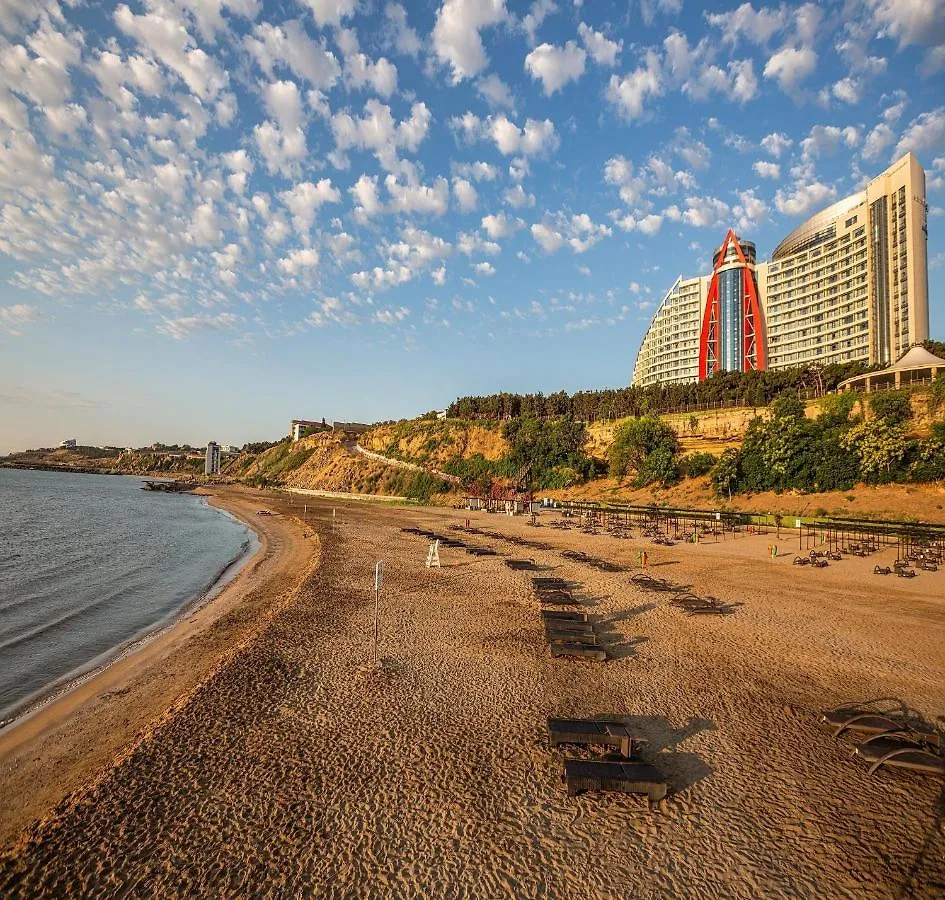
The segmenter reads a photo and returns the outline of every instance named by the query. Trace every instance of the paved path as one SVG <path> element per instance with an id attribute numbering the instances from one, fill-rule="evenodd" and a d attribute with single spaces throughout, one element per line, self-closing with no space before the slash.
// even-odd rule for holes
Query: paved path
<path id="1" fill-rule="evenodd" d="M 460 484 L 460 478 L 433 468 L 407 462 L 389 457 L 367 450 L 355 443 L 352 449 L 363 456 L 386 465 L 398 468 L 421 472 L 426 472 L 456 485 Z"/>

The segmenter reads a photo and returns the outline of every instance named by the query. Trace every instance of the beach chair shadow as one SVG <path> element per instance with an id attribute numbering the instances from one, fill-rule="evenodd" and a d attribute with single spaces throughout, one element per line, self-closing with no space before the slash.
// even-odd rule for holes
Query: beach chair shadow
<path id="1" fill-rule="evenodd" d="M 613 615 L 608 619 L 608 623 L 614 623 L 626 621 L 636 616 L 657 608 L 657 603 L 644 603 L 627 610 L 618 612 Z"/>
<path id="2" fill-rule="evenodd" d="M 607 642 L 607 633 L 599 631 L 599 634 L 605 641 L 609 657 L 612 660 L 624 659 L 632 657 L 636 654 L 636 648 L 649 640 L 646 636 L 639 636 L 625 640 L 620 640 L 614 643 Z"/>

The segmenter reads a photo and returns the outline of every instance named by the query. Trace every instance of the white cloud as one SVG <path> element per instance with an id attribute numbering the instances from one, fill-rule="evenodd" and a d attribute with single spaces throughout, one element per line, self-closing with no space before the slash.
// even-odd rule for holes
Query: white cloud
<path id="1" fill-rule="evenodd" d="M 431 278 L 436 285 L 442 287 L 445 283 L 447 271 L 445 265 L 431 271 Z"/>
<path id="2" fill-rule="evenodd" d="M 355 212 L 359 219 L 364 220 L 383 212 L 383 204 L 379 196 L 377 176 L 369 176 L 363 173 L 349 191 L 356 203 Z"/>
<path id="3" fill-rule="evenodd" d="M 198 246 L 209 246 L 219 244 L 222 239 L 222 221 L 211 201 L 198 205 L 194 212 L 189 232 L 190 237 Z"/>
<path id="4" fill-rule="evenodd" d="M 114 14 L 114 20 L 119 29 L 137 41 L 144 51 L 180 78 L 192 92 L 203 100 L 211 100 L 226 87 L 228 80 L 227 74 L 214 59 L 199 47 L 169 6 L 156 6 L 154 11 L 136 16 L 123 2 L 117 8 Z"/>
<path id="5" fill-rule="evenodd" d="M 779 159 L 782 153 L 790 147 L 793 143 L 792 139 L 783 133 L 777 132 L 773 132 L 762 139 L 760 143 L 763 149 L 773 156 Z"/>
<path id="6" fill-rule="evenodd" d="M 565 242 L 563 235 L 544 223 L 536 223 L 531 226 L 531 233 L 536 242 L 541 246 L 545 253 L 551 254 L 555 252 L 563 246 Z"/>
<path id="7" fill-rule="evenodd" d="M 815 71 L 817 60 L 817 54 L 812 48 L 808 47 L 797 48 L 788 46 L 783 48 L 771 56 L 764 68 L 764 76 L 777 81 L 782 90 L 788 93 L 795 93 L 802 82 Z"/>
<path id="8" fill-rule="evenodd" d="M 319 258 L 318 252 L 312 248 L 300 248 L 290 252 L 289 254 L 278 261 L 278 267 L 285 275 L 294 276 L 314 269 L 318 266 Z"/>
<path id="9" fill-rule="evenodd" d="M 643 20 L 646 25 L 652 25 L 656 17 L 657 13 L 672 15 L 678 14 L 681 10 L 683 5 L 683 0 L 641 0 L 641 13 Z"/>
<path id="10" fill-rule="evenodd" d="M 752 188 L 738 194 L 739 202 L 732 208 L 732 212 L 736 219 L 735 226 L 738 234 L 744 235 L 753 231 L 766 220 L 769 209 L 764 200 L 756 196 Z"/>
<path id="11" fill-rule="evenodd" d="M 554 219 L 532 225 L 530 230 L 533 238 L 547 254 L 552 254 L 567 244 L 575 254 L 584 253 L 602 239 L 612 233 L 608 226 L 596 223 L 586 214 L 574 214 L 569 217 L 559 212 Z"/>
<path id="12" fill-rule="evenodd" d="M 616 60 L 623 47 L 623 40 L 611 41 L 602 33 L 597 31 L 581 22 L 578 27 L 578 33 L 588 53 L 598 65 L 612 67 L 616 66 Z"/>
<path id="13" fill-rule="evenodd" d="M 457 177 L 453 179 L 452 189 L 454 195 L 462 212 L 469 212 L 475 209 L 478 203 L 478 193 L 473 185 L 466 179 Z"/>
<path id="14" fill-rule="evenodd" d="M 430 186 L 419 183 L 401 183 L 396 175 L 390 174 L 385 177 L 385 185 L 390 196 L 389 210 L 396 212 L 429 214 L 435 216 L 441 216 L 447 211 L 449 202 L 449 184 L 445 178 L 438 176 Z"/>
<path id="15" fill-rule="evenodd" d="M 30 305 L 20 303 L 7 306 L 0 306 L 0 329 L 13 337 L 22 334 L 22 326 L 37 319 L 39 310 Z"/>
<path id="16" fill-rule="evenodd" d="M 585 71 L 586 52 L 573 41 L 568 41 L 564 48 L 546 43 L 539 45 L 525 57 L 524 66 L 534 80 L 541 80 L 545 95 L 549 97 L 570 81 L 577 81 Z"/>
<path id="17" fill-rule="evenodd" d="M 399 3 L 388 2 L 385 7 L 385 17 L 387 24 L 388 45 L 393 47 L 402 56 L 418 57 L 422 47 L 422 43 L 418 33 L 408 24 L 406 8 Z"/>
<path id="18" fill-rule="evenodd" d="M 718 198 L 708 197 L 690 196 L 685 198 L 686 208 L 682 210 L 675 206 L 669 207 L 664 213 L 666 217 L 674 221 L 682 221 L 694 227 L 718 227 L 724 224 L 728 218 L 730 211 L 728 204 Z"/>
<path id="19" fill-rule="evenodd" d="M 184 340 L 198 331 L 206 330 L 217 331 L 230 330 L 238 326 L 243 320 L 235 314 L 223 312 L 215 315 L 199 315 L 166 319 L 156 326 L 156 330 L 176 340 Z"/>
<path id="20" fill-rule="evenodd" d="M 485 215 L 480 222 L 483 229 L 492 240 L 500 240 L 510 236 L 523 228 L 525 223 L 520 219 L 507 216 L 505 213 Z"/>
<path id="21" fill-rule="evenodd" d="M 522 28 L 526 35 L 530 47 L 535 45 L 536 39 L 536 34 L 537 30 L 548 16 L 557 11 L 558 8 L 554 0 L 534 0 L 529 11 L 522 20 Z"/>
<path id="22" fill-rule="evenodd" d="M 895 149 L 894 156 L 897 158 L 909 151 L 918 154 L 935 153 L 940 152 L 945 143 L 945 107 L 939 107 L 934 110 L 922 113 L 912 121 L 902 135 Z"/>
<path id="23" fill-rule="evenodd" d="M 374 315 L 374 321 L 386 325 L 393 325 L 402 321 L 408 317 L 411 311 L 406 307 L 402 306 L 395 309 L 386 309 L 376 311 Z"/>
<path id="24" fill-rule="evenodd" d="M 622 77 L 612 74 L 606 90 L 606 97 L 621 113 L 624 117 L 631 120 L 640 117 L 644 111 L 644 105 L 648 97 L 657 97 L 661 95 L 663 88 L 660 62 L 657 53 L 648 50 L 645 65 L 638 68 Z"/>
<path id="25" fill-rule="evenodd" d="M 488 121 L 487 126 L 488 133 L 501 153 L 506 156 L 515 155 L 531 156 L 536 155 L 545 155 L 553 152 L 558 148 L 560 141 L 553 122 L 548 119 L 542 121 L 527 119 L 522 129 L 504 115 L 500 115 Z"/>
<path id="26" fill-rule="evenodd" d="M 493 108 L 502 109 L 507 109 L 514 112 L 516 106 L 515 101 L 510 89 L 494 72 L 487 76 L 477 79 L 476 84 L 477 93 Z"/>
<path id="27" fill-rule="evenodd" d="M 604 178 L 606 183 L 618 186 L 621 200 L 626 204 L 631 206 L 637 204 L 643 196 L 647 186 L 644 178 L 635 174 L 632 161 L 622 156 L 616 156 L 607 160 L 604 169 Z"/>
<path id="28" fill-rule="evenodd" d="M 364 117 L 356 118 L 347 112 L 338 112 L 332 116 L 331 125 L 335 140 L 336 148 L 332 158 L 336 165 L 347 165 L 346 152 L 353 148 L 365 149 L 373 152 L 383 168 L 390 172 L 401 172 L 404 168 L 398 156 L 398 149 L 405 149 L 415 152 L 427 135 L 432 118 L 428 108 L 422 101 L 412 104 L 410 118 L 397 122 L 392 116 L 390 107 L 371 97 L 364 105 Z"/>
<path id="29" fill-rule="evenodd" d="M 854 78 L 847 77 L 835 82 L 831 89 L 833 96 L 842 101 L 851 105 L 858 104 L 860 97 L 860 90 L 858 82 Z"/>
<path id="30" fill-rule="evenodd" d="M 462 163 L 454 165 L 454 170 L 457 175 L 471 179 L 477 182 L 485 181 L 490 182 L 494 181 L 498 175 L 498 171 L 497 167 L 482 161 L 476 161 L 472 163 Z"/>
<path id="31" fill-rule="evenodd" d="M 316 213 L 319 208 L 327 203 L 338 203 L 341 198 L 341 193 L 332 183 L 330 179 L 324 178 L 316 184 L 307 181 L 296 184 L 291 190 L 282 192 L 278 195 L 291 213 L 293 226 L 298 234 L 304 238 L 308 237 Z"/>
<path id="32" fill-rule="evenodd" d="M 841 128 L 837 126 L 822 126 L 818 125 L 812 127 L 807 138 L 801 140 L 802 158 L 806 161 L 819 156 L 835 154 L 842 145 L 851 148 L 858 146 L 860 138 L 859 130 L 855 127 L 849 126 Z"/>
<path id="33" fill-rule="evenodd" d="M 759 177 L 771 179 L 775 180 L 780 178 L 780 164 L 764 161 L 758 161 L 753 164 L 753 169 Z"/>
<path id="34" fill-rule="evenodd" d="M 478 253 L 495 256 L 501 252 L 501 246 L 496 242 L 483 239 L 478 232 L 460 232 L 457 237 L 457 249 L 466 256 L 472 256 Z"/>
<path id="35" fill-rule="evenodd" d="M 335 55 L 322 44 L 312 41 L 299 21 L 291 20 L 279 26 L 264 22 L 258 24 L 244 40 L 248 49 L 266 75 L 271 77 L 276 68 L 286 66 L 298 77 L 321 89 L 329 89 L 337 82 L 341 69 Z"/>
<path id="36" fill-rule="evenodd" d="M 495 274 L 496 270 L 494 266 L 487 261 L 485 261 L 474 264 L 473 267 L 477 274 L 483 276 L 491 276 Z"/>
<path id="37" fill-rule="evenodd" d="M 784 8 L 770 9 L 762 8 L 756 11 L 750 2 L 745 2 L 734 10 L 724 13 L 712 14 L 706 13 L 705 17 L 709 24 L 720 29 L 723 41 L 734 44 L 741 38 L 759 45 L 765 45 L 786 23 L 786 12 Z"/>
<path id="38" fill-rule="evenodd" d="M 880 156 L 886 148 L 890 146 L 895 142 L 896 138 L 894 130 L 885 122 L 881 122 L 874 127 L 867 137 L 864 144 L 863 153 L 864 158 L 870 160 L 874 159 Z"/>
<path id="39" fill-rule="evenodd" d="M 803 216 L 836 196 L 836 188 L 817 182 L 796 185 L 794 189 L 790 191 L 779 189 L 775 196 L 775 204 L 779 212 L 786 215 Z"/>
<path id="40" fill-rule="evenodd" d="M 343 20 L 352 16 L 356 9 L 356 0 L 301 0 L 311 10 L 314 20 L 319 27 L 334 26 L 340 25 Z"/>
<path id="41" fill-rule="evenodd" d="M 615 225 L 625 231 L 629 232 L 634 231 L 638 231 L 644 235 L 651 236 L 659 232 L 663 222 L 663 216 L 656 214 L 649 214 L 638 218 L 632 215 L 628 215 L 614 219 Z"/>
<path id="42" fill-rule="evenodd" d="M 505 202 L 515 208 L 520 209 L 526 207 L 533 207 L 536 201 L 534 195 L 525 191 L 521 184 L 516 184 L 515 186 L 505 191 L 504 196 Z"/>
<path id="43" fill-rule="evenodd" d="M 487 67 L 489 61 L 482 43 L 480 30 L 504 21 L 507 16 L 504 0 L 446 0 L 438 10 L 432 36 L 432 41 L 435 54 L 442 63 L 451 66 L 453 83 L 476 76 Z"/>

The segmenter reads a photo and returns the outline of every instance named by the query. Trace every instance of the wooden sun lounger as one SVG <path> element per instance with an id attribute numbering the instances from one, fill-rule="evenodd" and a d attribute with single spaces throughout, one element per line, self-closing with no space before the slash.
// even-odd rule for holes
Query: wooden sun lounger
<path id="1" fill-rule="evenodd" d="M 569 592 L 560 591 L 556 592 L 543 592 L 537 596 L 541 604 L 551 604 L 567 606 L 577 606 L 581 605 L 581 601 L 573 597 Z"/>
<path id="2" fill-rule="evenodd" d="M 554 610 L 541 610 L 541 617 L 546 623 L 551 622 L 588 622 L 587 613 L 574 611 Z"/>
<path id="3" fill-rule="evenodd" d="M 558 639 L 579 640 L 586 640 L 591 643 L 597 643 L 597 637 L 592 625 L 590 623 L 572 622 L 545 622 L 545 633 L 549 638 L 553 635 L 558 637 Z"/>
<path id="4" fill-rule="evenodd" d="M 575 639 L 551 643 L 551 653 L 553 657 L 565 657 L 569 656 L 587 658 L 602 662 L 607 660 L 607 656 L 606 651 L 597 646 L 586 643 L 580 640 Z"/>
<path id="5" fill-rule="evenodd" d="M 535 563 L 531 560 L 513 559 L 506 559 L 504 562 L 507 567 L 514 570 L 534 570 L 536 567 Z"/>
<path id="6" fill-rule="evenodd" d="M 651 803 L 658 801 L 666 797 L 667 787 L 665 779 L 660 771 L 653 766 L 645 763 L 628 761 L 565 759 L 563 778 L 566 784 L 568 795 L 574 796 L 584 791 L 612 791 L 626 793 L 646 794 Z"/>
<path id="7" fill-rule="evenodd" d="M 599 646 L 597 636 L 592 632 L 578 632 L 565 630 L 551 629 L 546 629 L 545 635 L 549 645 L 567 644 L 576 642 L 588 646 L 595 647 Z"/>
<path id="8" fill-rule="evenodd" d="M 624 725 L 596 720 L 553 718 L 549 717 L 547 723 L 549 746 L 554 747 L 564 743 L 584 746 L 599 745 L 617 748 L 622 755 L 628 759 L 632 756 L 633 743 L 630 733 Z"/>
<path id="9" fill-rule="evenodd" d="M 945 758 L 938 752 L 933 751 L 925 744 L 901 734 L 877 734 L 857 746 L 856 753 L 870 765 L 869 774 L 873 774 L 883 765 L 901 768 L 921 773 L 945 777 Z"/>

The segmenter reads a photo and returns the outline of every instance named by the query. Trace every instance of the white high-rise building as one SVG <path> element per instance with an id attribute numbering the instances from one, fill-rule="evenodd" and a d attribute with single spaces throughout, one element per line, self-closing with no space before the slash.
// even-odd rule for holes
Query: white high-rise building
<path id="1" fill-rule="evenodd" d="M 205 462 L 205 475 L 214 475 L 219 474 L 221 465 L 221 449 L 219 444 L 213 441 L 207 443 Z"/>

